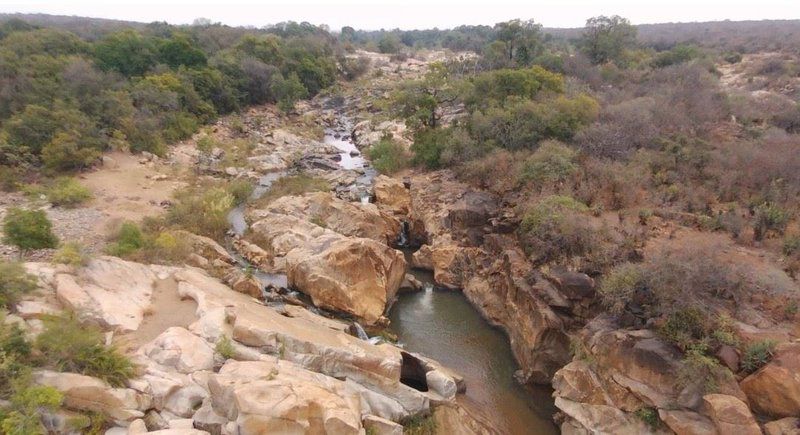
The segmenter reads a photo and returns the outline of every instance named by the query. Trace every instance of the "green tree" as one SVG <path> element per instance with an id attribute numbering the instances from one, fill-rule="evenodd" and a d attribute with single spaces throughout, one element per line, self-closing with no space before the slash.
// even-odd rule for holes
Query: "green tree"
<path id="1" fill-rule="evenodd" d="M 98 65 L 105 70 L 113 70 L 121 73 L 126 76 L 141 76 L 155 65 L 157 52 L 154 41 L 133 30 L 124 30 L 109 35 L 95 45 L 94 55 Z"/>
<path id="2" fill-rule="evenodd" d="M 10 244 L 19 248 L 23 253 L 33 249 L 55 248 L 58 244 L 58 239 L 52 231 L 52 224 L 47 217 L 44 211 L 40 210 L 26 210 L 14 207 L 8 210 L 4 221 L 4 243 Z"/>
<path id="3" fill-rule="evenodd" d="M 541 53 L 542 46 L 540 36 L 541 25 L 535 24 L 533 20 L 523 21 L 518 19 L 496 24 L 494 28 L 496 39 L 505 43 L 506 56 L 509 61 L 514 61 L 518 65 L 523 66 L 530 65 L 534 57 Z"/>
<path id="4" fill-rule="evenodd" d="M 405 119 L 408 126 L 414 129 L 438 128 L 440 116 L 439 109 L 441 105 L 455 101 L 458 96 L 456 87 L 449 77 L 448 71 L 445 65 L 437 62 L 430 65 L 429 70 L 423 79 L 406 82 L 398 90 L 394 92 L 391 99 L 393 108 L 397 115 Z"/>
<path id="5" fill-rule="evenodd" d="M 402 44 L 399 37 L 395 34 L 391 33 L 385 33 L 382 37 L 378 42 L 378 50 L 382 53 L 391 54 L 399 52 Z"/>
<path id="6" fill-rule="evenodd" d="M 581 43 L 584 50 L 594 63 L 599 64 L 609 62 L 622 63 L 624 52 L 635 46 L 637 32 L 627 19 L 615 15 L 610 17 L 604 16 L 599 16 L 588 19 L 582 36 Z"/>
<path id="7" fill-rule="evenodd" d="M 167 40 L 160 43 L 158 47 L 158 60 L 174 68 L 181 66 L 194 67 L 198 67 L 205 66 L 207 61 L 205 53 L 201 50 L 193 45 L 191 41 L 184 35 L 178 34 Z"/>
<path id="8" fill-rule="evenodd" d="M 291 111 L 298 100 L 308 97 L 308 91 L 300 80 L 296 73 L 292 73 L 286 78 L 278 78 L 273 84 L 273 91 L 278 99 L 278 106 L 282 111 L 287 112 Z"/>

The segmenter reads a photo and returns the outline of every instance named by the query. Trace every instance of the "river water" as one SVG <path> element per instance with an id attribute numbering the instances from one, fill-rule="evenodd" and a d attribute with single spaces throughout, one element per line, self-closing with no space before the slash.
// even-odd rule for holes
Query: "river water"
<path id="1" fill-rule="evenodd" d="M 510 434 L 557 434 L 558 430 L 552 421 L 552 415 L 555 411 L 550 388 L 525 389 L 513 380 L 513 374 L 518 368 L 507 337 L 504 333 L 488 324 L 460 291 L 434 288 L 432 273 L 412 269 L 412 274 L 426 285 L 426 289 L 418 292 L 401 294 L 389 313 L 392 331 L 398 335 L 400 341 L 408 350 L 419 353 L 434 359 L 465 377 L 466 389 L 463 405 L 485 416 L 502 432 Z"/>

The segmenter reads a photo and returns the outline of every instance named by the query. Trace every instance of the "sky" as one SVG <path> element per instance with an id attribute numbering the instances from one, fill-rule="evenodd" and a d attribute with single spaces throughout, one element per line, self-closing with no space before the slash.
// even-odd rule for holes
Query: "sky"
<path id="1" fill-rule="evenodd" d="M 23 12 L 110 18 L 144 22 L 165 21 L 174 24 L 187 24 L 200 17 L 235 26 L 261 26 L 289 20 L 325 24 L 335 31 L 346 25 L 361 29 L 400 29 L 449 28 L 463 24 L 491 24 L 515 18 L 532 19 L 546 27 L 581 27 L 587 18 L 598 15 L 622 15 L 635 24 L 723 20 L 800 19 L 800 0 L 601 0 L 533 0 L 523 1 L 489 0 L 478 1 L 430 0 L 341 0 L 337 1 L 303 0 L 159 0 L 0 0 L 0 13 Z"/>

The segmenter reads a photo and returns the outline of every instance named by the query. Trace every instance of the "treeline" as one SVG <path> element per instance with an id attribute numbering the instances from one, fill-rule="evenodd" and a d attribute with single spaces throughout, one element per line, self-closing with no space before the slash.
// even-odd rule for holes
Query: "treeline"
<path id="1" fill-rule="evenodd" d="M 189 137 L 201 125 L 249 104 L 276 103 L 284 110 L 291 109 L 295 101 L 315 94 L 334 83 L 337 75 L 335 40 L 323 29 L 306 24 L 288 23 L 266 30 L 250 31 L 209 24 L 179 27 L 156 22 L 139 29 L 129 28 L 107 33 L 93 41 L 65 30 L 39 27 L 13 18 L 0 26 L 0 166 L 19 170 L 41 164 L 52 170 L 73 170 L 89 166 L 102 151 L 110 148 L 163 153 L 165 144 Z"/>

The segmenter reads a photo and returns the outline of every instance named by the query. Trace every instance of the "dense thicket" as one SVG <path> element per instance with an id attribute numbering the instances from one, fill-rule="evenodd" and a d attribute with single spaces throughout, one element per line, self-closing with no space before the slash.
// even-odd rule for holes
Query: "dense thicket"
<path id="1" fill-rule="evenodd" d="M 249 104 L 276 103 L 288 111 L 296 100 L 315 94 L 335 81 L 337 69 L 334 53 L 334 39 L 323 29 L 304 24 L 286 23 L 266 30 L 250 31 L 209 24 L 179 27 L 158 23 L 136 27 L 123 26 L 112 31 L 107 29 L 90 37 L 81 37 L 67 30 L 40 27 L 13 18 L 0 26 L 0 166 L 18 167 L 41 164 L 55 170 L 80 169 L 92 163 L 101 151 L 111 148 L 128 148 L 134 151 L 163 152 L 164 144 L 188 137 L 202 124 Z"/>

